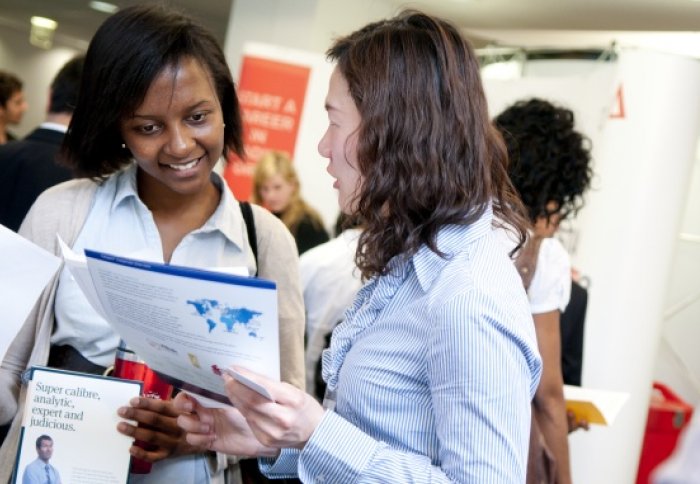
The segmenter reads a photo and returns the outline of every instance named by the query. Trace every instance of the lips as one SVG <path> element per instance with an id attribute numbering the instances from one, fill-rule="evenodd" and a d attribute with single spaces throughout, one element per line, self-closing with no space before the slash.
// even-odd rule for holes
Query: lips
<path id="1" fill-rule="evenodd" d="M 199 163 L 202 159 L 204 156 L 197 158 L 188 162 L 183 163 L 171 164 L 161 164 L 176 171 L 186 171 L 195 168 Z"/>

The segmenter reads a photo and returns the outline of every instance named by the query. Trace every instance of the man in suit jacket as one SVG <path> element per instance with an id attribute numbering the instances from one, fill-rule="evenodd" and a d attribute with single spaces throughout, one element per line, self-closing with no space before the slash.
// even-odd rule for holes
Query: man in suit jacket
<path id="1" fill-rule="evenodd" d="M 17 231 L 25 215 L 39 194 L 48 188 L 72 177 L 70 170 L 59 165 L 55 160 L 76 104 L 83 64 L 83 57 L 79 56 L 67 62 L 52 81 L 47 115 L 44 122 L 24 139 L 0 146 L 0 223 L 13 230 Z"/>

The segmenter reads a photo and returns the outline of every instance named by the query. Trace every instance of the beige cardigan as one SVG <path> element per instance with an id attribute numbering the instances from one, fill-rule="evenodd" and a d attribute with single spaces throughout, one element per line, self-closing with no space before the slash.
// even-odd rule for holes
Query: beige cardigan
<path id="1" fill-rule="evenodd" d="M 305 384 L 303 350 L 304 310 L 299 278 L 297 249 L 293 238 L 281 221 L 264 209 L 254 205 L 253 209 L 258 243 L 258 276 L 277 282 L 280 334 L 281 379 L 303 390 Z M 8 435 L 0 451 L 0 483 L 7 482 L 11 475 L 17 450 L 22 412 L 22 406 L 25 396 L 25 388 L 19 384 L 22 371 L 34 365 L 43 365 L 47 364 L 54 319 L 54 299 L 58 282 L 58 274 L 49 284 L 9 348 L 0 368 L 0 423 L 13 422 Z M 72 247 L 86 219 L 98 185 L 90 180 L 80 179 L 66 182 L 49 189 L 40 196 L 30 210 L 21 227 L 19 233 L 39 246 L 56 255 L 60 255 L 56 234 L 60 234 L 62 239 Z M 226 458 L 219 454 L 217 464 L 218 470 L 226 466 Z"/>

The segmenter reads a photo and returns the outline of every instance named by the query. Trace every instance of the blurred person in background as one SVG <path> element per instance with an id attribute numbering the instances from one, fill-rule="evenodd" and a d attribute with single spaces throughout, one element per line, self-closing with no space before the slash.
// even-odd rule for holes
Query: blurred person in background
<path id="1" fill-rule="evenodd" d="M 310 206 L 302 197 L 300 191 L 300 183 L 291 159 L 284 153 L 276 151 L 271 151 L 262 156 L 255 166 L 253 181 L 254 185 L 252 198 L 252 202 L 263 206 L 279 217 L 288 228 L 294 237 L 300 254 L 316 246 L 329 240 L 329 236 L 323 225 L 323 221 L 317 211 Z"/>
<path id="2" fill-rule="evenodd" d="M 583 204 L 583 194 L 588 189 L 592 176 L 590 151 L 588 140 L 574 128 L 574 112 L 539 99 L 516 102 L 495 118 L 495 124 L 502 134 L 507 146 L 509 158 L 509 175 L 529 214 L 530 224 L 528 241 L 517 257 L 516 264 L 528 294 L 536 330 L 538 346 L 543 362 L 543 374 L 533 401 L 533 439 L 537 438 L 540 429 L 547 448 L 554 459 L 555 483 L 569 484 L 571 480 L 568 446 L 569 423 L 564 399 L 561 359 L 560 316 L 569 303 L 572 279 L 569 255 L 561 243 L 553 237 L 561 221 L 577 212 Z M 531 452 L 531 458 L 536 459 L 535 453 Z M 531 462 L 531 469 L 538 462 Z"/>
<path id="3" fill-rule="evenodd" d="M 8 126 L 13 125 L 18 125 L 21 121 L 24 114 L 28 108 L 24 95 L 22 81 L 15 75 L 6 71 L 0 70 L 0 145 L 9 141 L 13 141 L 17 138 L 7 130 Z"/>
<path id="4" fill-rule="evenodd" d="M 348 217 L 341 213 L 336 223 L 336 237 L 305 252 L 300 258 L 300 271 L 306 315 L 306 346 L 305 350 L 306 386 L 307 392 L 315 396 L 320 401 L 324 400 L 325 384 L 321 377 L 321 355 L 324 349 L 328 347 L 332 331 L 343 319 L 345 311 L 349 308 L 362 284 L 359 270 L 354 262 L 361 229 L 356 218 Z"/>
<path id="5" fill-rule="evenodd" d="M 55 76 L 50 86 L 47 113 L 44 122 L 22 140 L 0 146 L 0 223 L 17 232 L 25 215 L 40 193 L 52 186 L 72 178 L 71 170 L 57 162 L 56 157 L 76 106 L 84 60 L 84 56 L 79 56 L 67 62 Z"/>

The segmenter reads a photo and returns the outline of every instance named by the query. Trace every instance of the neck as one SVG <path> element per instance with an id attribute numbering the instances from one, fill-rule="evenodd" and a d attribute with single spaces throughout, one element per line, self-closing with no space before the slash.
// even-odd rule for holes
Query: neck
<path id="1" fill-rule="evenodd" d="M 63 125 L 68 126 L 70 122 L 72 115 L 68 113 L 48 113 L 45 119 L 45 122 L 49 122 Z"/>
<path id="2" fill-rule="evenodd" d="M 6 124 L 4 121 L 0 120 L 0 144 L 3 144 L 7 142 L 6 129 Z"/>
<path id="3" fill-rule="evenodd" d="M 184 212 L 201 211 L 207 213 L 207 217 L 213 213 L 220 200 L 220 195 L 219 191 L 212 180 L 205 189 L 193 194 L 185 194 L 174 192 L 163 185 L 155 181 L 139 169 L 137 175 L 137 188 L 139 197 L 148 208 L 155 214 L 159 214 L 166 215 L 170 213 L 180 214 Z"/>

